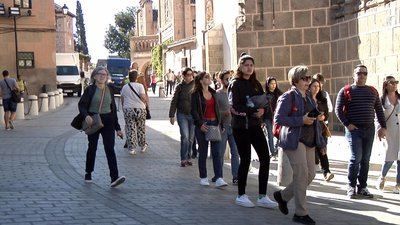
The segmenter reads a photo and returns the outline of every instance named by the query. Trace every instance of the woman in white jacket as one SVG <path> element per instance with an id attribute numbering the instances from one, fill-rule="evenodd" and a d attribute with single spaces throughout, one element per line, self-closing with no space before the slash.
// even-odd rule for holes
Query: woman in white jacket
<path id="1" fill-rule="evenodd" d="M 383 106 L 387 127 L 386 145 L 384 145 L 386 149 L 385 156 L 385 161 L 382 167 L 381 175 L 377 183 L 377 188 L 382 190 L 385 184 L 386 178 L 385 178 L 394 161 L 397 161 L 397 170 L 396 185 L 393 190 L 393 192 L 399 194 L 400 188 L 400 156 L 399 152 L 400 146 L 400 105 L 400 95 L 397 90 L 397 85 L 399 82 L 392 76 L 387 76 L 383 84 L 383 95 L 381 101 Z"/>

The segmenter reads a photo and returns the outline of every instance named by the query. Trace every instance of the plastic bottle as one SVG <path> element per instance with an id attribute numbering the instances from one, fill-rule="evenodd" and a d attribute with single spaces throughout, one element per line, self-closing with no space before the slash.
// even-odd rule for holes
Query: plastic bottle
<path id="1" fill-rule="evenodd" d="M 247 102 L 246 100 L 246 106 L 252 108 L 256 107 L 255 106 L 254 104 L 248 95 L 246 97 Z"/>

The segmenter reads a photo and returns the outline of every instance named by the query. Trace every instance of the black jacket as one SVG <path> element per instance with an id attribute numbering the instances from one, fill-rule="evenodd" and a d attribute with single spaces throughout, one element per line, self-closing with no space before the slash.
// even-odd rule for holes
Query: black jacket
<path id="1" fill-rule="evenodd" d="M 191 113 L 194 120 L 194 124 L 199 128 L 204 124 L 204 115 L 206 108 L 206 101 L 204 97 L 202 92 L 194 92 L 191 96 Z M 215 101 L 214 109 L 215 111 L 217 120 L 220 125 L 221 123 L 221 117 L 219 113 L 219 109 L 217 101 L 215 96 L 216 94 L 215 90 L 209 87 L 209 91 L 210 91 Z"/>
<path id="2" fill-rule="evenodd" d="M 175 116 L 175 112 L 182 113 L 186 115 L 190 115 L 191 113 L 191 95 L 193 91 L 194 85 L 194 79 L 191 83 L 187 83 L 183 81 L 179 84 L 178 85 L 175 90 L 174 95 L 171 101 L 169 113 L 169 118 L 171 118 Z"/>
<path id="3" fill-rule="evenodd" d="M 232 105 L 233 110 L 239 113 L 246 113 L 246 116 L 235 115 L 237 114 L 233 112 L 232 123 L 232 127 L 238 129 L 250 129 L 251 127 L 260 126 L 262 122 L 261 118 L 254 117 L 253 114 L 257 112 L 258 108 L 251 108 L 246 105 L 247 101 L 246 95 L 250 97 L 257 95 L 261 95 L 264 93 L 263 89 L 261 85 L 257 80 L 256 85 L 254 88 L 252 81 L 241 78 L 235 78 L 231 83 L 228 90 L 229 94 L 228 93 L 229 100 Z"/>
<path id="4" fill-rule="evenodd" d="M 86 88 L 83 94 L 80 99 L 79 103 L 78 104 L 79 112 L 83 119 L 88 115 L 93 115 L 93 113 L 89 112 L 91 101 L 95 93 L 97 86 L 93 84 Z M 111 102 L 110 106 L 112 115 L 114 122 L 114 126 L 116 131 L 120 131 L 121 129 L 118 120 L 116 106 L 114 95 L 115 91 L 113 86 L 111 85 L 107 85 L 110 91 L 111 98 Z"/>

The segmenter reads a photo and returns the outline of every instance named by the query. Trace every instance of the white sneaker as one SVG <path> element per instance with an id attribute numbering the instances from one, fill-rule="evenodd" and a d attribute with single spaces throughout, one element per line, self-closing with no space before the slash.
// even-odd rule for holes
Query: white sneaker
<path id="1" fill-rule="evenodd" d="M 252 208 L 256 206 L 249 200 L 248 196 L 244 194 L 245 195 L 237 196 L 237 197 L 235 201 L 236 204 L 240 206 Z"/>
<path id="2" fill-rule="evenodd" d="M 136 155 L 136 151 L 135 150 L 131 150 L 129 153 L 129 154 L 134 155 Z"/>
<path id="3" fill-rule="evenodd" d="M 396 185 L 393 190 L 394 195 L 395 194 L 399 194 L 400 192 L 400 185 Z"/>
<path id="4" fill-rule="evenodd" d="M 200 181 L 200 185 L 205 186 L 209 186 L 210 184 L 207 178 L 201 178 Z"/>
<path id="5" fill-rule="evenodd" d="M 141 149 L 141 153 L 147 152 L 146 151 L 148 147 L 148 144 L 145 144 Z"/>
<path id="6" fill-rule="evenodd" d="M 267 208 L 274 208 L 278 207 L 278 203 L 275 203 L 277 202 L 271 200 L 268 196 L 265 196 L 261 198 L 258 198 L 257 202 L 257 206 Z"/>
<path id="7" fill-rule="evenodd" d="M 222 179 L 224 178 L 218 178 L 216 181 L 215 187 L 216 186 L 218 188 L 226 186 L 228 186 L 228 184 Z"/>

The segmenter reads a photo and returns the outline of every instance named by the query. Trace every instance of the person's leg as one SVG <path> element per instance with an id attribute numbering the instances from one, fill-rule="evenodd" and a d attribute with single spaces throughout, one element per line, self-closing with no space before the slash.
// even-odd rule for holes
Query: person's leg
<path id="1" fill-rule="evenodd" d="M 238 195 L 240 196 L 244 194 L 245 194 L 246 185 L 247 183 L 247 179 L 249 168 L 251 161 L 251 146 L 249 134 L 249 131 L 245 129 L 233 129 L 233 133 L 236 143 L 240 157 L 240 162 L 238 172 Z"/>
<path id="2" fill-rule="evenodd" d="M 193 144 L 195 140 L 195 128 L 194 121 L 191 115 L 186 115 L 187 119 L 188 117 L 188 122 L 189 140 L 187 148 L 188 154 L 187 153 L 189 161 L 193 156 L 197 156 L 197 149 L 193 150 Z"/>
<path id="3" fill-rule="evenodd" d="M 110 172 L 111 182 L 113 182 L 119 177 L 118 172 L 117 162 L 114 148 L 115 142 L 115 133 L 114 126 L 111 115 L 107 113 L 107 115 L 101 117 L 103 122 L 104 126 L 100 131 L 100 132 L 102 136 L 104 148 Z"/>
<path id="4" fill-rule="evenodd" d="M 357 184 L 357 178 L 359 170 L 359 166 L 361 161 L 362 155 L 362 139 L 361 137 L 362 131 L 358 129 L 356 129 L 352 131 L 351 132 L 346 129 L 345 136 L 349 144 L 351 155 L 349 162 L 348 169 L 348 185 L 353 188 L 355 188 Z"/>
<path id="5" fill-rule="evenodd" d="M 94 171 L 94 167 L 95 163 L 96 154 L 98 142 L 100 132 L 99 131 L 93 134 L 89 135 L 88 136 L 88 147 L 86 157 L 86 167 L 85 172 L 90 174 L 91 173 Z"/>
<path id="6" fill-rule="evenodd" d="M 233 179 L 237 179 L 238 175 L 239 161 L 239 156 L 238 151 L 234 137 L 232 131 L 232 127 L 230 126 L 227 127 L 228 142 L 230 147 L 231 153 L 231 170 Z"/>
<path id="7" fill-rule="evenodd" d="M 326 152 L 323 154 L 320 150 L 316 150 L 318 156 L 320 160 L 321 169 L 322 169 L 324 175 L 327 175 L 325 174 L 330 173 L 329 164 L 329 162 L 328 157 Z"/>
<path id="8" fill-rule="evenodd" d="M 190 147 L 189 144 L 189 134 L 190 136 L 189 129 L 189 122 L 185 116 L 184 114 L 178 113 L 177 114 L 177 120 L 180 131 L 180 141 L 181 139 L 180 146 L 180 151 L 181 161 L 184 161 L 188 160 L 188 148 Z"/>
<path id="9" fill-rule="evenodd" d="M 383 178 L 386 177 L 386 176 L 392 165 L 394 161 L 385 161 L 383 167 L 382 165 L 381 175 Z"/>
<path id="10" fill-rule="evenodd" d="M 207 172 L 206 163 L 208 151 L 208 141 L 205 140 L 205 137 L 204 132 L 201 131 L 200 128 L 196 127 L 195 130 L 196 139 L 198 142 L 199 147 L 198 149 L 199 155 L 198 162 L 199 172 L 200 178 L 207 178 Z"/>
<path id="11" fill-rule="evenodd" d="M 291 183 L 284 189 L 281 192 L 282 199 L 286 202 L 290 200 L 294 197 L 295 201 L 295 214 L 298 216 L 303 216 L 309 214 L 305 206 L 306 198 L 306 191 L 308 184 L 308 165 L 306 148 L 304 144 L 299 142 L 297 150 L 284 150 L 287 155 L 293 171 L 293 179 Z M 312 161 L 313 169 L 316 162 Z M 313 151 L 312 154 L 316 154 Z"/>
<path id="12" fill-rule="evenodd" d="M 219 154 L 221 158 L 221 166 L 223 169 L 224 162 L 224 158 L 227 145 L 228 133 L 227 127 L 223 127 L 226 129 L 222 132 L 221 133 L 221 140 L 219 145 L 220 149 L 219 150 Z"/>
<path id="13" fill-rule="evenodd" d="M 306 151 L 307 169 L 307 186 L 309 186 L 315 177 L 316 172 L 315 171 L 315 163 L 314 165 L 315 159 L 315 148 L 312 148 L 306 147 Z"/>
<path id="14" fill-rule="evenodd" d="M 269 119 L 267 119 L 264 121 L 266 126 L 267 132 L 267 138 L 269 149 L 271 156 L 275 156 L 277 155 L 277 151 L 275 150 L 273 137 L 273 133 L 272 129 L 273 129 L 272 121 Z"/>
<path id="15" fill-rule="evenodd" d="M 11 112 L 9 111 L 5 111 L 4 114 L 5 128 L 8 129 L 9 128 L 9 124 Z"/>
<path id="16" fill-rule="evenodd" d="M 125 128 L 126 140 L 128 147 L 129 150 L 133 150 L 133 133 L 135 125 L 134 124 L 133 113 L 134 115 L 133 109 L 123 109 L 125 122 Z"/>
<path id="17" fill-rule="evenodd" d="M 220 161 L 223 161 L 223 156 L 220 155 L 220 141 L 212 141 L 211 144 L 211 150 L 212 158 L 213 162 L 214 176 L 216 179 L 224 177 L 223 176 L 223 162 Z"/>
<path id="18" fill-rule="evenodd" d="M 145 124 L 146 118 L 146 110 L 144 109 L 139 109 L 139 112 L 137 120 L 137 126 L 138 142 L 138 146 L 142 148 L 142 151 L 146 144 L 146 128 Z"/>
<path id="19" fill-rule="evenodd" d="M 259 183 L 259 194 L 262 195 L 266 195 L 267 191 L 267 186 L 269 175 L 270 158 L 268 150 L 268 145 L 261 127 L 257 127 L 252 129 L 251 129 L 250 133 L 251 143 L 253 146 L 258 156 L 260 164 L 258 179 Z"/>
<path id="20" fill-rule="evenodd" d="M 195 136 L 193 138 L 192 150 L 192 154 L 191 156 L 192 158 L 196 158 L 198 154 L 197 148 L 196 144 L 197 146 L 197 142 Z"/>
<path id="21" fill-rule="evenodd" d="M 397 167 L 396 165 L 397 169 L 396 181 L 396 185 L 400 186 L 400 160 L 397 160 Z"/>
<path id="22" fill-rule="evenodd" d="M 375 131 L 375 127 L 370 127 L 372 128 L 364 129 L 363 139 L 362 142 L 362 155 L 360 165 L 360 169 L 358 178 L 359 184 L 359 188 L 366 188 L 367 186 L 367 182 L 369 169 L 369 165 L 372 148 L 374 139 Z"/>

